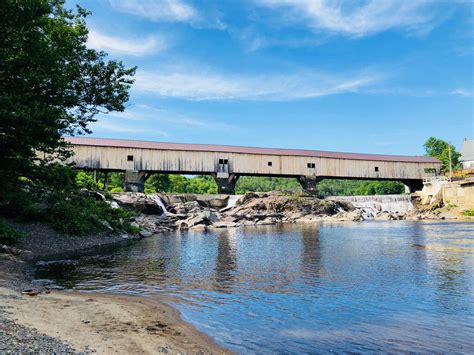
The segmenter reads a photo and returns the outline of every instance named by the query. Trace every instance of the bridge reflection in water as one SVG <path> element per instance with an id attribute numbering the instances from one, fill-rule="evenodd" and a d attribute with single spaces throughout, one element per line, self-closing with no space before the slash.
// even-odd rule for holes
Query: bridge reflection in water
<path id="1" fill-rule="evenodd" d="M 151 297 L 164 296 L 180 309 L 184 318 L 235 352 L 310 352 L 316 348 L 322 351 L 397 352 L 473 352 L 474 296 L 474 227 L 473 223 L 415 222 L 400 221 L 396 222 L 326 223 L 317 226 L 303 225 L 267 226 L 205 232 L 191 231 L 145 239 L 118 246 L 101 248 L 80 255 L 39 263 L 34 274 L 36 278 L 52 278 L 55 283 L 68 288 L 140 295 Z"/>

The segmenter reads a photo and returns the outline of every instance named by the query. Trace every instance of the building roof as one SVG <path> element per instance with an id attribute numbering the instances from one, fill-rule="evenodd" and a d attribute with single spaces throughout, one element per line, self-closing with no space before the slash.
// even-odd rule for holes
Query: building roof
<path id="1" fill-rule="evenodd" d="M 461 153 L 461 158 L 459 159 L 463 162 L 470 161 L 474 161 L 474 140 L 467 140 L 467 139 L 463 141 L 463 142 L 460 153 Z"/>
<path id="2" fill-rule="evenodd" d="M 379 154 L 365 154 L 311 150 L 266 148 L 220 145 L 175 143 L 134 140 L 110 139 L 106 138 L 74 137 L 64 137 L 66 141 L 74 145 L 83 145 L 109 147 L 132 148 L 185 151 L 215 152 L 230 153 L 256 154 L 263 155 L 297 156 L 330 158 L 379 161 L 407 162 L 430 163 L 441 163 L 436 159 L 431 157 L 421 156 L 377 155 Z"/>

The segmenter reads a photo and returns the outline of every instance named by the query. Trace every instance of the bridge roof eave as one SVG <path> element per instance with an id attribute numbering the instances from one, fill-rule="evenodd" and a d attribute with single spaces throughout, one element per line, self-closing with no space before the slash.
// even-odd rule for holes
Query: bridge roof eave
<path id="1" fill-rule="evenodd" d="M 64 137 L 65 141 L 75 145 L 98 146 L 104 147 L 127 148 L 165 150 L 209 152 L 247 154 L 285 156 L 300 156 L 314 158 L 326 158 L 356 160 L 380 161 L 397 162 L 422 163 L 442 164 L 439 160 L 431 157 L 421 156 L 384 155 L 372 154 L 322 151 L 316 150 L 287 149 L 277 148 L 268 148 L 220 145 L 159 142 L 135 140 L 129 140 L 105 138 L 79 137 Z"/>

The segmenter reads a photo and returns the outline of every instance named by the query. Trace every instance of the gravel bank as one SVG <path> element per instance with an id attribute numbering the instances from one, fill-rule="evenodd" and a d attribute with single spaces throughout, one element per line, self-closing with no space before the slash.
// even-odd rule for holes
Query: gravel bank
<path id="1" fill-rule="evenodd" d="M 111 295 L 101 295 L 70 292 L 50 291 L 28 279 L 29 261 L 41 257 L 113 243 L 128 243 L 133 241 L 125 239 L 121 236 L 108 233 L 84 236 L 61 235 L 44 223 L 9 223 L 25 235 L 15 247 L 23 251 L 18 255 L 0 252 L 0 353 L 90 353 L 94 352 L 106 354 L 111 353 L 129 354 L 134 353 L 228 353 L 225 349 L 219 347 L 211 340 L 180 319 L 178 312 L 159 300 L 148 300 L 137 297 L 123 297 Z M 21 290 L 32 289 L 42 292 L 35 296 L 24 295 Z"/>

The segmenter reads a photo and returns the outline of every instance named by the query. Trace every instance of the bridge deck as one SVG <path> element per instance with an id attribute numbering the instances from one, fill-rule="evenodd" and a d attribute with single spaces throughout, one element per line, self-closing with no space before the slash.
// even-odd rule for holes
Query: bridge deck
<path id="1" fill-rule="evenodd" d="M 345 153 L 309 150 L 263 148 L 198 144 L 185 144 L 94 138 L 69 137 L 65 140 L 72 144 L 74 152 L 73 160 L 78 168 L 112 171 L 180 173 L 185 174 L 212 174 L 218 179 L 226 179 L 232 184 L 232 180 L 244 175 L 297 177 L 302 181 L 315 181 L 324 178 L 371 179 L 385 180 L 420 181 L 427 177 L 439 174 L 441 163 L 436 159 L 430 157 Z M 139 173 L 137 178 L 145 175 Z"/>

